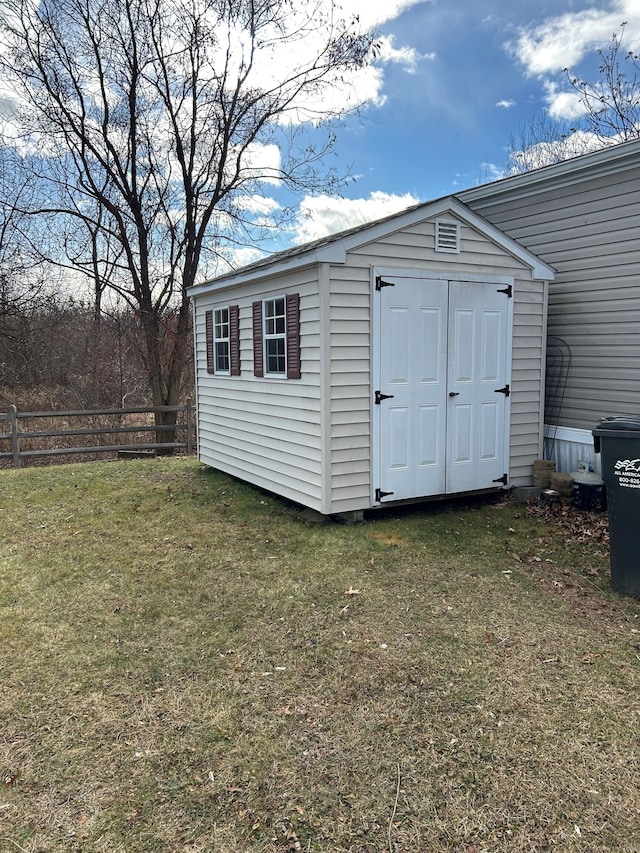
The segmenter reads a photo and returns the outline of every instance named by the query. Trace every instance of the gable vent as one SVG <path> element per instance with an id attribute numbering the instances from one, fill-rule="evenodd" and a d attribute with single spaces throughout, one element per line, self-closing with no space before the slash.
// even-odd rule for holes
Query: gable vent
<path id="1" fill-rule="evenodd" d="M 436 219 L 436 227 L 435 250 L 441 252 L 460 253 L 460 223 L 454 220 Z"/>

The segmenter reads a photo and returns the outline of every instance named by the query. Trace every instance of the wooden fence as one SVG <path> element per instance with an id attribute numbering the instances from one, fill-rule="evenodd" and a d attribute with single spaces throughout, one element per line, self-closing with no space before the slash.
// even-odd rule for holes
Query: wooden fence
<path id="1" fill-rule="evenodd" d="M 23 460 L 38 457 L 51 457 L 79 454 L 90 456 L 103 453 L 127 453 L 176 450 L 191 454 L 194 447 L 194 406 L 189 400 L 185 405 L 137 408 L 71 411 L 21 412 L 13 405 L 8 413 L 0 413 L 0 460 L 10 460 L 13 468 L 21 468 Z M 176 412 L 176 425 L 156 425 L 154 414 Z M 48 429 L 31 429 L 33 421 L 51 425 Z M 162 433 L 167 433 L 172 440 L 161 441 Z M 23 423 L 27 429 L 20 429 Z M 79 423 L 86 426 L 73 426 Z"/>

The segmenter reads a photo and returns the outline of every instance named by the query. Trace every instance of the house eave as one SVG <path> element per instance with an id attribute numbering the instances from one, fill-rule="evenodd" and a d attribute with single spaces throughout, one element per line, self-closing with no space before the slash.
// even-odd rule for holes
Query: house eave
<path id="1" fill-rule="evenodd" d="M 581 172 L 588 171 L 594 176 L 604 176 L 622 171 L 633 166 L 640 151 L 640 140 L 633 140 L 625 143 L 620 143 L 609 147 L 520 174 L 507 177 L 458 192 L 455 197 L 467 204 L 482 200 L 505 193 L 514 193 L 518 198 L 518 191 L 522 191 L 522 196 L 531 195 L 539 187 L 547 186 L 550 182 L 559 187 L 570 185 Z"/>

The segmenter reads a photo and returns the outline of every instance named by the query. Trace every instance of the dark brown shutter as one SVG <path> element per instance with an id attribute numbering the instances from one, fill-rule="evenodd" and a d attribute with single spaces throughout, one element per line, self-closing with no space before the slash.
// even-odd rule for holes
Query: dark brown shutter
<path id="1" fill-rule="evenodd" d="M 263 339 L 262 316 L 262 301 L 253 302 L 252 308 L 253 314 L 253 344 L 254 366 L 254 376 L 259 377 L 264 377 L 263 356 Z"/>
<path id="2" fill-rule="evenodd" d="M 214 337 L 213 310 L 208 310 L 205 315 L 206 345 L 206 355 L 207 373 L 214 374 Z"/>
<path id="3" fill-rule="evenodd" d="M 287 363 L 287 379 L 301 379 L 300 338 L 300 323 L 299 294 L 291 294 L 286 296 L 286 341 Z"/>
<path id="4" fill-rule="evenodd" d="M 234 305 L 229 307 L 229 332 L 230 340 L 229 344 L 230 354 L 230 375 L 237 376 L 241 375 L 240 362 L 239 318 L 239 305 Z"/>

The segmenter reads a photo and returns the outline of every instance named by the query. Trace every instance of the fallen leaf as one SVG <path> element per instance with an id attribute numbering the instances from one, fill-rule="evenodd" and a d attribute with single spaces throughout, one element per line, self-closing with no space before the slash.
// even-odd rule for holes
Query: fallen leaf
<path id="1" fill-rule="evenodd" d="M 4 783 L 7 787 L 11 787 L 15 786 L 17 782 L 20 777 L 20 771 L 16 771 L 7 775 L 3 778 Z"/>

